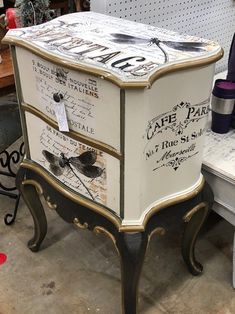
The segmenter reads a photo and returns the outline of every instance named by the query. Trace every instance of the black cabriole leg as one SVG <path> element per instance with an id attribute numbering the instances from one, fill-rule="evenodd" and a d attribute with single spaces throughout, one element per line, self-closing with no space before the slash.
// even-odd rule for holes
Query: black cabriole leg
<path id="1" fill-rule="evenodd" d="M 138 285 L 141 271 L 147 247 L 148 242 L 148 238 L 146 233 L 133 233 L 135 234 L 127 233 L 120 233 L 117 242 L 117 246 L 120 254 L 122 286 L 122 296 L 123 310 L 123 314 L 135 314 L 137 309 L 138 289 Z"/>
<path id="2" fill-rule="evenodd" d="M 206 183 L 203 189 L 201 196 L 201 201 L 185 215 L 184 219 L 185 223 L 185 227 L 183 236 L 182 247 L 182 255 L 185 262 L 190 272 L 195 276 L 201 274 L 203 270 L 203 266 L 196 260 L 195 255 L 195 246 L 198 235 L 208 216 L 212 206 L 214 198 L 213 193 L 211 189 L 207 183 Z"/>
<path id="3" fill-rule="evenodd" d="M 34 180 L 23 179 L 27 172 L 22 168 L 18 171 L 16 182 L 17 182 L 17 186 L 26 204 L 30 211 L 33 218 L 34 224 L 34 235 L 32 239 L 28 241 L 28 246 L 31 251 L 36 252 L 40 249 L 40 246 L 46 235 L 47 231 L 47 222 L 44 209 L 40 200 L 40 194 L 42 194 L 42 191 L 40 191 L 40 188 Z"/>

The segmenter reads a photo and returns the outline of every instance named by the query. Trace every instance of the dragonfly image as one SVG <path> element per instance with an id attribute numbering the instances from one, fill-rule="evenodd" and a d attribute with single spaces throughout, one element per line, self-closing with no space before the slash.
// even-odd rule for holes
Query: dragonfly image
<path id="1" fill-rule="evenodd" d="M 97 159 L 97 154 L 93 151 L 87 151 L 78 156 L 74 157 L 68 157 L 70 158 L 65 157 L 64 153 L 61 153 L 59 157 L 53 154 L 46 150 L 43 150 L 42 153 L 43 155 L 49 163 L 49 168 L 54 175 L 58 176 L 62 175 L 65 169 L 68 168 L 73 174 L 77 178 L 93 200 L 95 200 L 95 198 L 79 176 L 75 173 L 74 168 L 79 172 L 85 176 L 89 178 L 94 179 L 101 176 L 104 170 L 100 167 L 94 165 Z"/>
<path id="2" fill-rule="evenodd" d="M 166 46 L 176 50 L 194 52 L 199 52 L 204 51 L 206 46 L 207 46 L 207 43 L 201 42 L 188 42 L 166 41 L 162 41 L 157 38 L 151 38 L 137 37 L 125 34 L 119 33 L 113 33 L 110 35 L 114 38 L 110 40 L 115 43 L 126 44 L 150 44 L 150 45 L 154 44 L 163 52 L 164 56 L 164 63 L 166 63 L 170 60 L 167 53 L 161 45 Z"/>

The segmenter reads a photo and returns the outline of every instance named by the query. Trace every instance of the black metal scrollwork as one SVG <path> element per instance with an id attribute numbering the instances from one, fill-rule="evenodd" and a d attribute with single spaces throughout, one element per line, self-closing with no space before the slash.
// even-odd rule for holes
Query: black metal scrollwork
<path id="1" fill-rule="evenodd" d="M 4 151 L 0 153 L 0 165 L 1 169 L 0 171 L 0 175 L 15 178 L 16 176 L 17 169 L 16 165 L 21 162 L 22 159 L 24 155 L 24 143 L 22 142 L 19 148 L 19 150 L 13 150 L 13 151 L 9 153 L 8 151 L 4 150 Z M 14 214 L 8 214 L 4 217 L 4 221 L 6 225 L 11 225 L 15 220 L 17 213 L 20 198 L 20 194 L 16 193 L 11 193 L 17 189 L 15 185 L 11 186 L 7 186 L 1 182 L 0 183 L 0 194 L 3 195 L 7 196 L 11 198 L 16 199 L 15 206 L 13 213 Z"/>

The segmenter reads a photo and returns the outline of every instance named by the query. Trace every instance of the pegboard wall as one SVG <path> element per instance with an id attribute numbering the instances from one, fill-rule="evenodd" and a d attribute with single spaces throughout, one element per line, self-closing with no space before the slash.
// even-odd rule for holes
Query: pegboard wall
<path id="1" fill-rule="evenodd" d="M 102 13 L 131 20 L 138 22 L 152 25 L 172 30 L 183 33 L 217 41 L 223 48 L 225 52 L 224 58 L 217 63 L 216 73 L 227 70 L 227 66 L 229 50 L 235 29 L 235 0 L 187 0 L 183 1 L 175 0 L 163 0 L 159 1 L 147 0 L 125 0 L 121 1 L 113 0 L 91 0 L 91 10 Z"/>

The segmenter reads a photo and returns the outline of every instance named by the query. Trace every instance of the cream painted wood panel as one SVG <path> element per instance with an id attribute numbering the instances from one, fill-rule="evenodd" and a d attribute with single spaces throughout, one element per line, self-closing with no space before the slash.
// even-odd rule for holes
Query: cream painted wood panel
<path id="1" fill-rule="evenodd" d="M 193 190 L 201 181 L 201 168 L 203 147 L 210 101 L 210 91 L 213 83 L 214 65 L 206 67 L 192 69 L 170 74 L 159 79 L 153 84 L 152 88 L 144 91 L 127 91 L 126 98 L 126 121 L 130 121 L 126 124 L 125 133 L 125 165 L 128 173 L 125 177 L 125 208 L 129 208 L 125 216 L 126 221 L 135 220 L 138 216 L 142 220 L 150 209 L 168 198 L 173 198 Z M 132 112 L 136 112 L 134 118 Z"/>
<path id="2" fill-rule="evenodd" d="M 110 209 L 120 215 L 120 201 L 119 197 L 120 191 L 120 168 L 119 161 L 115 158 L 99 150 L 93 148 L 81 142 L 75 140 L 55 129 L 42 120 L 30 113 L 26 111 L 26 119 L 30 153 L 31 159 L 36 162 L 48 171 L 58 180 L 66 186 L 70 188 L 74 191 Z M 97 157 L 95 162 L 93 165 L 101 169 L 101 174 L 95 178 L 88 177 L 71 162 L 70 167 L 60 167 L 56 161 L 51 162 L 44 157 L 43 150 L 53 154 L 58 160 L 62 152 L 66 158 L 68 158 L 80 156 L 83 152 L 91 151 L 95 152 Z M 59 169 L 55 169 L 56 164 Z"/>
<path id="3" fill-rule="evenodd" d="M 56 104 L 53 98 L 53 93 L 62 93 L 65 106 L 70 129 L 106 144 L 110 146 L 119 152 L 120 150 L 120 89 L 115 85 L 94 76 L 72 70 L 55 64 L 33 54 L 25 49 L 17 48 L 17 57 L 22 91 L 23 101 L 37 109 L 56 122 L 55 110 Z M 25 66 L 25 60 L 27 60 L 27 66 Z M 112 134 L 109 132 L 112 128 Z"/>

